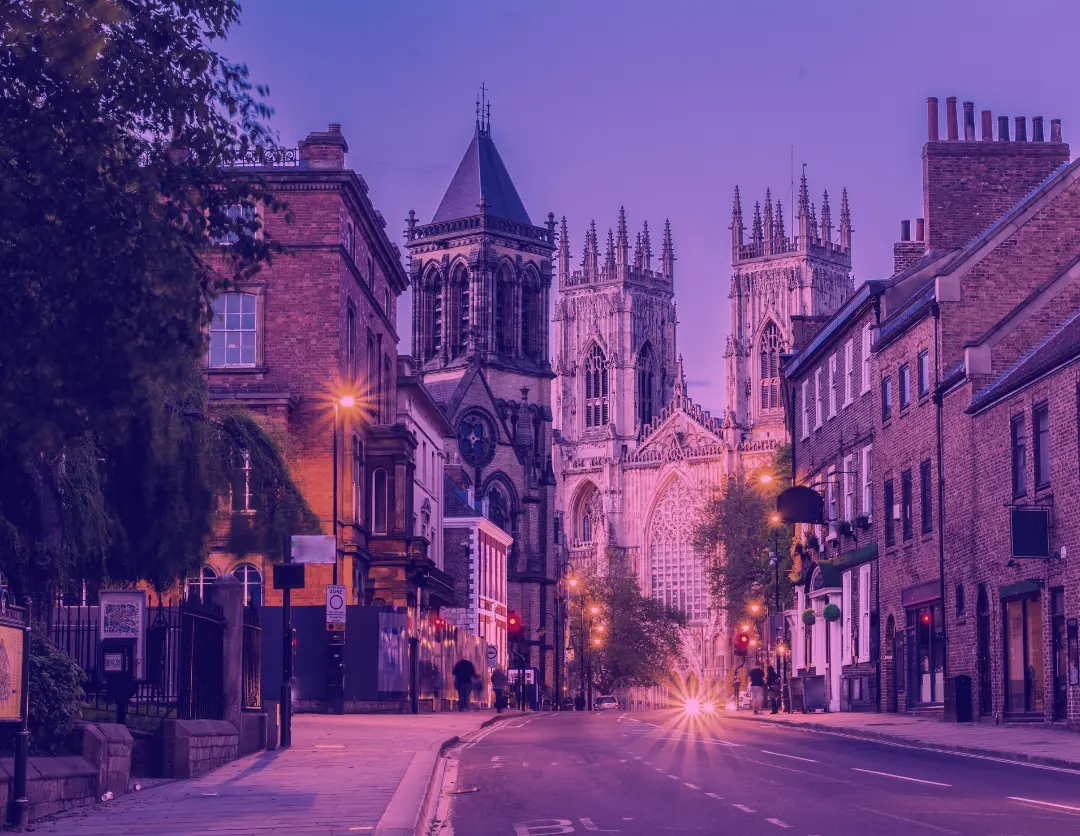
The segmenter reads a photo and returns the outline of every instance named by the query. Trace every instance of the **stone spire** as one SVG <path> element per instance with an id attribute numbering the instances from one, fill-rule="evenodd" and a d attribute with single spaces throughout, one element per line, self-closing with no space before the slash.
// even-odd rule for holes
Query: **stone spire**
<path id="1" fill-rule="evenodd" d="M 641 241 L 642 243 L 642 267 L 646 270 L 651 270 L 651 260 L 652 256 L 650 235 L 647 220 L 643 224 L 643 229 Z"/>
<path id="2" fill-rule="evenodd" d="M 760 247 L 763 242 L 763 238 L 762 221 L 760 207 L 760 203 L 755 202 L 752 230 L 752 243 L 756 246 Z"/>
<path id="3" fill-rule="evenodd" d="M 675 258 L 671 230 L 670 220 L 665 220 L 665 225 L 662 255 L 662 267 L 664 278 L 670 282 L 673 280 L 674 272 L 674 262 Z"/>
<path id="4" fill-rule="evenodd" d="M 606 272 L 610 273 L 614 271 L 616 262 L 615 259 L 615 248 L 613 232 L 610 227 L 607 234 L 607 244 L 604 268 Z"/>
<path id="5" fill-rule="evenodd" d="M 800 240 L 800 246 L 804 246 L 810 239 L 812 225 L 810 219 L 810 203 L 804 164 L 799 194 L 799 198 L 797 214 L 798 226 L 798 233 Z"/>
<path id="6" fill-rule="evenodd" d="M 782 203 L 778 199 L 776 206 L 776 238 L 778 242 L 782 243 L 786 237 L 782 207 Z"/>
<path id="7" fill-rule="evenodd" d="M 641 232 L 637 233 L 634 250 L 634 268 L 640 270 L 642 266 L 643 259 L 642 240 Z"/>
<path id="8" fill-rule="evenodd" d="M 586 231 L 583 264 L 583 271 L 587 281 L 592 282 L 597 280 L 598 276 L 598 244 L 596 232 L 595 221 L 591 221 L 590 230 Z"/>
<path id="9" fill-rule="evenodd" d="M 771 195 L 771 189 L 767 188 L 765 202 L 763 221 L 764 229 L 764 254 L 770 254 L 772 250 L 772 243 L 774 235 L 774 224 L 773 207 Z"/>
<path id="10" fill-rule="evenodd" d="M 845 186 L 842 192 L 841 210 L 839 232 L 839 243 L 842 248 L 850 250 L 851 244 L 851 236 L 852 230 L 847 191 Z"/>
<path id="11" fill-rule="evenodd" d="M 814 202 L 811 202 L 809 212 L 809 221 L 808 225 L 810 234 L 812 238 L 817 238 L 817 225 L 816 206 Z"/>
<path id="12" fill-rule="evenodd" d="M 821 240 L 826 244 L 831 243 L 832 228 L 831 211 L 829 203 L 827 190 L 824 190 L 821 219 Z"/>
<path id="13" fill-rule="evenodd" d="M 558 265 L 557 267 L 560 284 L 565 284 L 569 279 L 571 273 L 570 266 L 570 248 L 566 216 L 563 216 L 560 223 L 559 244 Z"/>
<path id="14" fill-rule="evenodd" d="M 616 263 L 621 275 L 629 264 L 629 244 L 627 232 L 626 217 L 624 207 L 620 207 L 619 218 L 617 227 L 616 246 Z"/>
<path id="15" fill-rule="evenodd" d="M 734 198 L 731 229 L 732 233 L 732 243 L 733 255 L 737 257 L 739 247 L 743 244 L 744 232 L 744 227 L 739 187 L 736 186 L 734 192 Z"/>
<path id="16" fill-rule="evenodd" d="M 687 399 L 686 382 L 684 371 L 683 355 L 679 354 L 676 365 L 674 380 L 673 405 L 679 408 L 685 408 Z"/>

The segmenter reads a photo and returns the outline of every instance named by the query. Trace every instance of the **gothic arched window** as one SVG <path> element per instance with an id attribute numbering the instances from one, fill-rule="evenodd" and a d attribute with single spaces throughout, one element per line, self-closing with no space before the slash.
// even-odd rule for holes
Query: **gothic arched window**
<path id="1" fill-rule="evenodd" d="M 493 485 L 489 490 L 487 495 L 488 505 L 488 519 L 500 528 L 509 533 L 508 506 L 505 495 L 500 487 Z"/>
<path id="2" fill-rule="evenodd" d="M 470 324 L 469 307 L 469 297 L 470 291 L 468 270 L 464 266 L 459 266 L 455 273 L 452 285 L 455 316 L 452 322 L 453 326 L 452 344 L 455 352 L 462 351 L 466 348 Z"/>
<path id="3" fill-rule="evenodd" d="M 650 423 L 654 415 L 654 396 L 655 377 L 652 347 L 646 342 L 639 355 L 637 373 L 637 384 L 638 416 L 642 427 Z"/>
<path id="4" fill-rule="evenodd" d="M 541 309 L 538 277 L 532 269 L 527 269 L 524 275 L 524 279 L 521 295 L 521 352 L 524 357 L 535 358 L 539 353 L 539 347 L 536 343 L 539 339 L 540 329 L 538 321 Z"/>
<path id="5" fill-rule="evenodd" d="M 429 358 L 436 356 L 442 349 L 443 295 L 443 284 L 441 275 L 436 270 L 430 274 L 427 291 L 428 301 L 427 333 L 428 353 Z"/>
<path id="6" fill-rule="evenodd" d="M 513 300 L 514 289 L 512 272 L 509 267 L 505 266 L 499 272 L 496 284 L 495 313 L 495 324 L 497 349 L 504 352 L 513 348 L 514 341 Z"/>
<path id="7" fill-rule="evenodd" d="M 780 406 L 780 380 L 779 361 L 781 350 L 781 345 L 779 329 L 774 322 L 770 322 L 763 332 L 760 342 L 760 401 L 762 410 L 777 410 Z"/>
<path id="8" fill-rule="evenodd" d="M 594 346 L 587 360 L 585 370 L 585 427 L 595 427 L 606 426 L 609 421 L 609 406 L 608 397 L 609 391 L 607 362 L 602 349 L 598 346 Z"/>
<path id="9" fill-rule="evenodd" d="M 685 613 L 691 622 L 699 622 L 708 620 L 708 592 L 703 559 L 697 556 L 692 548 L 696 523 L 696 498 L 690 487 L 680 478 L 669 482 L 654 510 L 649 531 L 651 593 L 653 597 Z"/>
<path id="10" fill-rule="evenodd" d="M 582 542 L 589 543 L 594 542 L 598 532 L 603 524 L 603 516 L 602 501 L 599 491 L 593 486 L 581 506 L 580 535 Z"/>

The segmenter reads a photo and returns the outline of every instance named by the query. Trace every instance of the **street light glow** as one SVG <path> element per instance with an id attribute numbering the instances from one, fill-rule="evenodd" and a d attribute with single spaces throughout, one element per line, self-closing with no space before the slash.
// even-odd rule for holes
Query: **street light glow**
<path id="1" fill-rule="evenodd" d="M 568 580 L 568 584 L 571 588 L 575 588 L 576 587 L 578 583 L 578 579 L 576 578 L 569 578 Z"/>
<path id="2" fill-rule="evenodd" d="M 749 626 L 744 624 L 740 626 L 740 630 L 744 632 L 746 632 L 749 630 Z"/>
<path id="3" fill-rule="evenodd" d="M 760 476 L 760 480 L 762 483 L 767 484 L 771 482 L 773 478 L 772 474 L 768 473 L 765 473 Z"/>
<path id="4" fill-rule="evenodd" d="M 750 605 L 750 609 L 752 613 L 756 614 L 758 613 L 760 609 L 760 605 L 755 603 L 755 604 Z"/>
<path id="5" fill-rule="evenodd" d="M 601 609 L 597 606 L 593 606 L 591 607 L 590 608 L 590 612 L 595 615 L 599 613 Z"/>
<path id="6" fill-rule="evenodd" d="M 355 398 L 351 395 L 345 395 L 339 399 L 339 403 L 341 407 L 346 408 L 352 408 L 355 404 Z"/>
<path id="7" fill-rule="evenodd" d="M 781 521 L 779 515 L 775 514 L 773 514 L 770 519 L 773 524 L 779 524 Z"/>

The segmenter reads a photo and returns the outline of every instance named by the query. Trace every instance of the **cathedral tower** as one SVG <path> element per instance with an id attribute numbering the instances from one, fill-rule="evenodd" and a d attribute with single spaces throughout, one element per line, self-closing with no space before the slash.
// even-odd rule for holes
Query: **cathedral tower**
<path id="1" fill-rule="evenodd" d="M 805 172 L 801 179 L 792 234 L 786 234 L 783 205 L 766 190 L 764 209 L 756 202 L 748 237 L 739 188 L 735 189 L 732 223 L 732 274 L 730 291 L 731 329 L 725 353 L 728 420 L 737 428 L 742 442 L 782 442 L 785 436 L 784 409 L 780 383 L 780 356 L 793 345 L 792 317 L 828 318 L 852 292 L 851 255 L 852 228 L 846 188 L 842 191 L 839 226 L 835 235 L 828 191 L 823 194 L 820 215 L 810 199 Z"/>

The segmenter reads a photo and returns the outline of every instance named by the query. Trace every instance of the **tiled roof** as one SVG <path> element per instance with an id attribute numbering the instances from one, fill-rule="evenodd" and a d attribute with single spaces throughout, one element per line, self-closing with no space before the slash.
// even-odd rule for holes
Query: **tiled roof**
<path id="1" fill-rule="evenodd" d="M 1034 381 L 1067 361 L 1080 357 L 1080 311 L 1077 311 L 1043 340 L 1035 345 L 1023 356 L 995 380 L 976 394 L 967 412 L 976 412 L 992 403 Z"/>
<path id="2" fill-rule="evenodd" d="M 444 405 L 449 402 L 461 381 L 460 377 L 455 379 L 435 381 L 429 383 L 425 381 L 424 385 L 432 399 L 438 404 Z"/>
<path id="3" fill-rule="evenodd" d="M 480 205 L 482 201 L 486 202 L 486 213 L 501 219 L 532 225 L 529 217 L 488 130 L 480 129 L 479 124 L 473 138 L 433 218 L 432 223 L 461 219 L 481 214 Z"/>
<path id="4" fill-rule="evenodd" d="M 444 476 L 444 518 L 481 517 L 480 513 L 469 505 L 464 495 L 449 476 Z"/>

